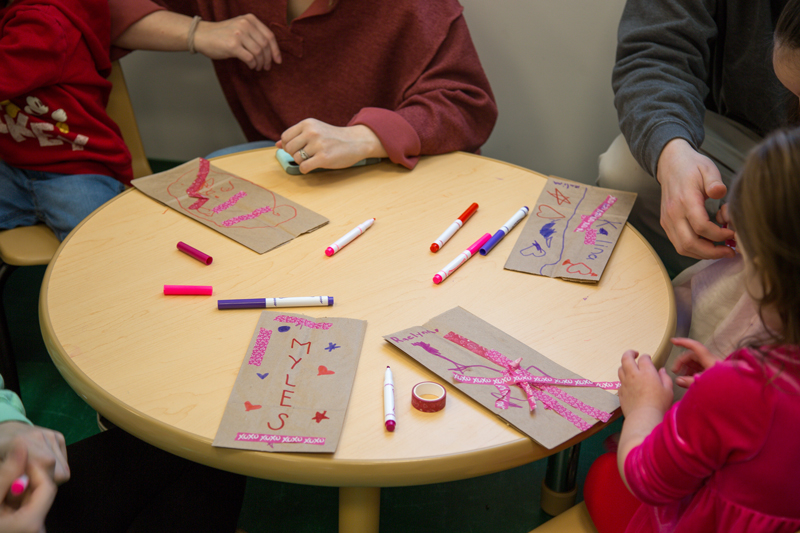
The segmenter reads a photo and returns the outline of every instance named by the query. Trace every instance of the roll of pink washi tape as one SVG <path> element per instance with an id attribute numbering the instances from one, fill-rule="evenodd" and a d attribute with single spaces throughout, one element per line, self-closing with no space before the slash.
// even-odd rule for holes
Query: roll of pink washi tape
<path id="1" fill-rule="evenodd" d="M 212 295 L 213 291 L 213 286 L 173 285 L 164 285 L 164 290 L 163 288 L 164 295 Z"/>
<path id="2" fill-rule="evenodd" d="M 438 383 L 432 382 L 421 382 L 413 387 L 412 392 L 411 403 L 413 407 L 422 412 L 437 412 L 441 410 L 445 407 L 446 399 L 446 391 L 444 387 Z"/>
<path id="3" fill-rule="evenodd" d="M 178 242 L 177 247 L 179 250 L 208 265 L 212 263 L 213 259 L 212 257 L 182 242 Z"/>

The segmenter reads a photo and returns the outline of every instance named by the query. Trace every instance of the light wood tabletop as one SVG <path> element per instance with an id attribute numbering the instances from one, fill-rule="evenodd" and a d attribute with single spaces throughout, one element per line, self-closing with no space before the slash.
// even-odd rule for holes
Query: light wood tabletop
<path id="1" fill-rule="evenodd" d="M 552 454 L 449 385 L 446 409 L 436 413 L 421 413 L 410 407 L 411 387 L 422 380 L 441 380 L 381 337 L 418 324 L 459 305 L 563 366 L 593 381 L 616 381 L 621 354 L 631 347 L 664 363 L 676 322 L 671 282 L 652 249 L 636 231 L 626 226 L 598 285 L 574 283 L 502 269 L 525 221 L 487 255 L 474 257 L 438 286 L 431 277 L 484 233 L 493 233 L 523 205 L 533 206 L 547 179 L 539 173 L 465 152 L 423 158 L 412 172 L 390 163 L 302 176 L 286 175 L 275 158 L 274 148 L 218 157 L 212 164 L 282 195 L 330 219 L 330 224 L 261 255 L 136 191 L 129 190 L 97 210 L 66 239 L 46 271 L 40 298 L 40 318 L 46 346 L 63 377 L 91 406 L 125 430 L 158 447 L 200 463 L 256 477 L 296 483 L 341 487 L 340 531 L 377 531 L 379 487 L 427 484 L 469 478 L 508 469 Z M 335 306 L 286 310 L 316 317 L 332 316 L 364 319 L 368 325 L 341 438 L 335 454 L 269 453 L 216 448 L 211 445 L 261 310 L 217 311 L 216 299 L 304 296 L 334 295 Z M 393 434 L 383 429 L 382 378 L 388 364 L 394 371 L 398 427 Z M 438 254 L 429 252 L 430 243 L 473 201 L 481 204 L 478 211 Z M 374 216 L 374 227 L 331 258 L 323 250 L 354 227 Z M 213 285 L 214 296 L 165 297 L 161 292 L 164 284 Z M 215 258 L 209 267 L 176 250 L 176 242 L 184 241 Z M 573 445 L 603 427 L 599 424 L 558 449 Z"/>

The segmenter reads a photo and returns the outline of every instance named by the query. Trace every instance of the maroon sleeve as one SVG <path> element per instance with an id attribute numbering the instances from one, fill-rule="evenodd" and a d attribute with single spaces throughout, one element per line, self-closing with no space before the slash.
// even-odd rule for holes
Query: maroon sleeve
<path id="1" fill-rule="evenodd" d="M 459 14 L 450 21 L 442 19 L 445 29 L 438 38 L 432 31 L 425 36 L 419 35 L 409 39 L 428 39 L 427 44 L 434 49 L 422 71 L 410 70 L 401 101 L 394 111 L 365 108 L 354 117 L 348 125 L 362 124 L 371 128 L 380 139 L 392 161 L 410 168 L 414 167 L 420 155 L 430 155 L 458 151 L 477 152 L 490 135 L 497 118 L 497 108 L 492 91 L 473 44 L 463 15 Z M 422 46 L 419 41 L 405 44 L 413 49 Z M 425 32 L 426 27 L 421 25 L 420 31 Z"/>

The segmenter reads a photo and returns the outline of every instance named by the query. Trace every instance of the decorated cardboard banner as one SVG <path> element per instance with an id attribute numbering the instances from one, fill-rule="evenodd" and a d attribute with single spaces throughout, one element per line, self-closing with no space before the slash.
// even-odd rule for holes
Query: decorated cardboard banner
<path id="1" fill-rule="evenodd" d="M 461 308 L 457 307 L 433 318 L 421 326 L 413 327 L 383 337 L 388 341 L 514 427 L 548 449 L 555 448 L 600 421 L 606 422 L 620 405 L 617 396 L 606 391 L 617 389 L 620 382 L 591 382 L 568 370 L 481 319 Z"/>
<path id="2" fill-rule="evenodd" d="M 304 233 L 310 232 L 328 223 L 328 219 L 273 192 L 244 179 L 216 168 L 205 159 L 199 158 L 167 171 L 134 180 L 131 184 L 145 194 L 180 213 L 196 220 L 259 253 L 264 253 Z"/>
<path id="3" fill-rule="evenodd" d="M 636 193 L 600 188 L 551 177 L 539 197 L 505 265 L 506 269 L 574 281 L 594 283 L 598 282 L 608 262 L 636 198 Z"/>
<path id="4" fill-rule="evenodd" d="M 317 318 L 301 315 L 265 311 L 261 314 L 226 407 L 213 446 L 275 452 L 303 452 L 334 453 L 340 437 L 366 330 L 366 322 L 361 320 L 329 317 Z"/>

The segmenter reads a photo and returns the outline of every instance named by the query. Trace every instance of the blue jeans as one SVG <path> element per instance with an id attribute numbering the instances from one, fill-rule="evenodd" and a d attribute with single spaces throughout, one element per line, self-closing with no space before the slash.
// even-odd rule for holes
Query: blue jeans
<path id="1" fill-rule="evenodd" d="M 51 228 L 59 240 L 63 240 L 71 230 L 98 207 L 124 190 L 124 185 L 112 177 L 100 175 L 71 175 L 19 169 L 8 165 L 0 160 L 0 229 L 9 229 L 20 226 L 31 226 L 41 221 Z"/>

